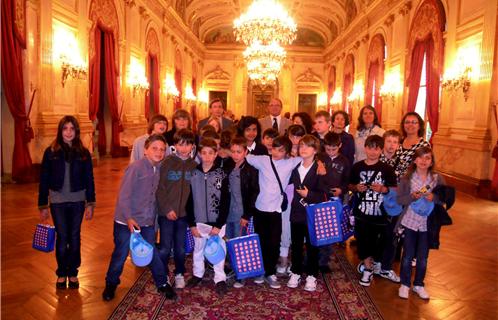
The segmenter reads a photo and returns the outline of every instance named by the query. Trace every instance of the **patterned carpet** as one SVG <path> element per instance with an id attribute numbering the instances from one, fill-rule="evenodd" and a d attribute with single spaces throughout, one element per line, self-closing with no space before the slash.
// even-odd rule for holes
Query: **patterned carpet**
<path id="1" fill-rule="evenodd" d="M 286 278 L 280 278 L 283 287 L 279 290 L 271 289 L 266 285 L 257 285 L 247 280 L 245 288 L 237 289 L 231 287 L 233 280 L 229 281 L 229 293 L 220 299 L 215 293 L 212 278 L 212 272 L 207 272 L 204 280 L 197 288 L 178 290 L 179 301 L 172 301 L 164 299 L 162 295 L 158 294 L 148 269 L 142 274 L 109 318 L 113 320 L 120 319 L 190 319 L 194 320 L 209 319 L 280 319 L 284 320 L 297 319 L 307 320 L 318 319 L 330 320 L 337 319 L 383 319 L 380 313 L 365 289 L 358 284 L 358 275 L 342 253 L 332 255 L 332 273 L 319 278 L 316 292 L 306 292 L 303 288 L 303 281 L 297 289 L 291 289 L 285 286 Z"/>

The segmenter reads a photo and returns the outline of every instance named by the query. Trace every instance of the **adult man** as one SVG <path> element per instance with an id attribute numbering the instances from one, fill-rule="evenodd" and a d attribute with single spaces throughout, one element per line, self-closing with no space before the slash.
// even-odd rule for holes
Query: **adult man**
<path id="1" fill-rule="evenodd" d="M 268 110 L 271 115 L 259 119 L 262 128 L 262 132 L 269 128 L 277 129 L 280 135 L 284 135 L 289 126 L 292 124 L 292 121 L 286 118 L 281 116 L 282 106 L 282 101 L 277 98 L 272 98 L 268 105 Z"/>
<path id="2" fill-rule="evenodd" d="M 210 116 L 206 118 L 199 121 L 197 129 L 199 133 L 199 130 L 207 124 L 210 118 L 217 118 L 219 121 L 221 126 L 220 130 L 226 129 L 232 126 L 233 125 L 233 121 L 223 116 L 224 111 L 223 102 L 221 99 L 217 98 L 212 100 L 209 104 L 209 110 Z"/>

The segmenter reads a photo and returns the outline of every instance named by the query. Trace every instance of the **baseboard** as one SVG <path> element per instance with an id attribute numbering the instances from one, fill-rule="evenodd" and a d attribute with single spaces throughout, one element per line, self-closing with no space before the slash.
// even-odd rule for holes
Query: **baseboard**
<path id="1" fill-rule="evenodd" d="M 494 201 L 498 201 L 498 190 L 493 190 L 491 186 L 491 180 L 478 179 L 466 176 L 455 174 L 450 174 L 442 172 L 439 172 L 445 179 L 448 184 L 454 186 L 458 191 L 469 194 L 476 197 L 490 200 Z"/>

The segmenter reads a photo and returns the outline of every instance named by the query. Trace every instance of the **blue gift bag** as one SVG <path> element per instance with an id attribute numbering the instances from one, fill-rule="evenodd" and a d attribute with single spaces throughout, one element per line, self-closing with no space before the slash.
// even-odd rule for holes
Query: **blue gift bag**
<path id="1" fill-rule="evenodd" d="M 144 239 L 139 231 L 135 230 L 130 236 L 130 242 L 129 246 L 132 260 L 135 265 L 139 267 L 144 267 L 150 264 L 152 260 L 154 252 L 153 251 L 153 246 Z"/>
<path id="2" fill-rule="evenodd" d="M 221 262 L 225 259 L 226 253 L 221 243 L 223 240 L 217 235 L 211 235 L 206 242 L 204 249 L 204 257 L 213 265 L 215 265 Z"/>
<path id="3" fill-rule="evenodd" d="M 247 278 L 260 276 L 265 274 L 259 236 L 258 234 L 252 234 L 250 235 L 234 238 L 227 241 L 227 246 L 233 271 L 234 270 L 236 278 L 239 280 Z"/>
<path id="4" fill-rule="evenodd" d="M 55 227 L 50 225 L 38 224 L 37 225 L 34 233 L 32 247 L 37 250 L 45 252 L 50 252 L 54 250 L 55 238 Z"/>
<path id="5" fill-rule="evenodd" d="M 311 245 L 315 246 L 322 246 L 343 241 L 343 233 L 341 225 L 343 218 L 343 209 L 342 204 L 338 199 L 333 201 L 329 201 L 317 204 L 309 205 L 306 207 L 307 215 L 307 222 Z"/>
<path id="6" fill-rule="evenodd" d="M 191 231 L 189 227 L 186 228 L 185 245 L 185 253 L 188 254 L 193 252 L 194 251 L 195 241 L 194 243 L 194 238 Z"/>
<path id="7" fill-rule="evenodd" d="M 354 227 L 351 223 L 351 219 L 350 219 L 353 215 L 353 208 L 349 205 L 347 204 L 343 206 L 342 215 L 341 227 L 342 233 L 342 241 L 346 241 L 347 240 L 354 235 Z"/>

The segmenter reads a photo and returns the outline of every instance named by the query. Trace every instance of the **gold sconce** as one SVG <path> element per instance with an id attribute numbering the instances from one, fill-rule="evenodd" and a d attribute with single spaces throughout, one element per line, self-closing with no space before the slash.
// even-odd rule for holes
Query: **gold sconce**
<path id="1" fill-rule="evenodd" d="M 87 63 L 81 58 L 78 40 L 75 32 L 71 31 L 70 27 L 62 23 L 54 23 L 52 56 L 53 60 L 60 63 L 61 73 L 61 86 L 64 88 L 68 78 L 85 80 L 87 76 Z"/>
<path id="2" fill-rule="evenodd" d="M 458 91 L 460 88 L 462 91 L 464 96 L 464 100 L 467 101 L 471 84 L 471 80 L 470 75 L 472 72 L 472 66 L 467 66 L 462 70 L 457 70 L 453 68 L 447 71 L 443 77 L 442 84 L 441 82 L 442 89 L 447 91 L 454 92 Z"/>
<path id="3" fill-rule="evenodd" d="M 60 57 L 62 74 L 61 77 L 61 84 L 64 89 L 66 81 L 67 80 L 69 76 L 73 79 L 78 79 L 85 80 L 87 76 L 87 68 L 83 65 L 76 64 L 70 61 L 65 55 L 61 55 Z"/>
<path id="4" fill-rule="evenodd" d="M 394 104 L 396 97 L 400 94 L 402 90 L 399 72 L 388 73 L 379 91 L 379 93 L 383 101 L 389 101 L 393 104 Z"/>
<path id="5" fill-rule="evenodd" d="M 321 92 L 318 96 L 317 102 L 317 106 L 320 108 L 325 108 L 327 105 L 327 93 L 325 92 Z"/>
<path id="6" fill-rule="evenodd" d="M 362 83 L 360 82 L 356 82 L 353 87 L 353 89 L 351 93 L 347 98 L 348 102 L 352 104 L 356 102 L 359 107 L 360 104 L 360 100 L 362 100 L 364 95 L 364 87 Z"/>
<path id="7" fill-rule="evenodd" d="M 149 83 L 145 75 L 145 71 L 143 66 L 139 63 L 137 59 L 132 57 L 128 66 L 128 70 L 127 85 L 132 88 L 133 97 L 135 97 L 137 92 L 148 94 L 149 87 Z"/>
<path id="8" fill-rule="evenodd" d="M 203 105 L 208 105 L 209 101 L 208 93 L 206 89 L 200 89 L 198 93 L 198 100 L 197 98 L 198 103 L 202 106 Z"/>
<path id="9" fill-rule="evenodd" d="M 174 102 L 178 99 L 179 95 L 179 92 L 177 88 L 174 80 L 172 76 L 168 75 L 164 81 L 164 91 L 166 95 L 168 101 L 172 98 Z"/>
<path id="10" fill-rule="evenodd" d="M 187 84 L 185 88 L 185 98 L 187 102 L 187 106 L 195 104 L 197 100 L 197 97 L 194 95 L 192 87 L 188 84 Z"/>
<path id="11" fill-rule="evenodd" d="M 340 88 L 337 88 L 334 92 L 332 98 L 331 96 L 330 102 L 329 100 L 330 105 L 337 105 L 337 106 L 341 104 L 342 102 L 342 92 Z"/>

